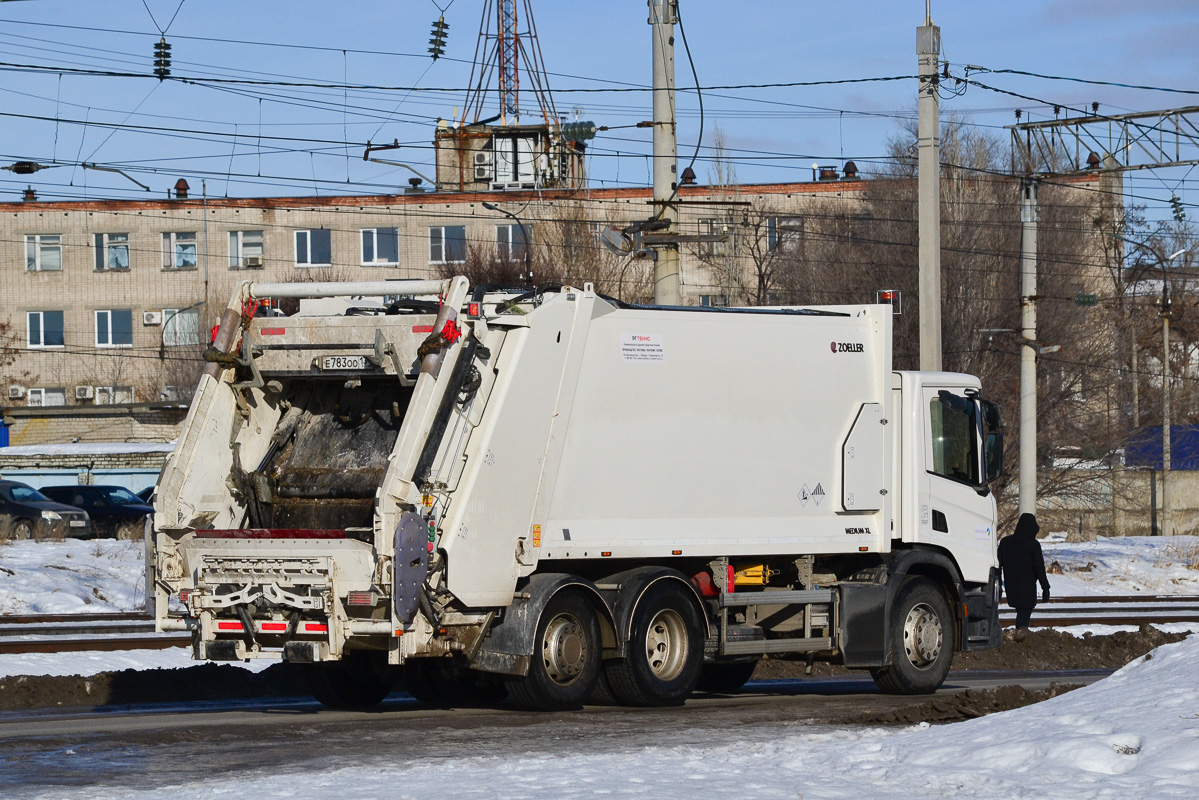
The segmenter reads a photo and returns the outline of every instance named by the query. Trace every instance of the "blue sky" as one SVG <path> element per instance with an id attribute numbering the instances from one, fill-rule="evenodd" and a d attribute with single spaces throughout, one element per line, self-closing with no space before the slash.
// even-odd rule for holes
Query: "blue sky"
<path id="1" fill-rule="evenodd" d="M 482 0 L 453 0 L 444 14 L 450 27 L 446 57 L 434 63 L 424 54 L 438 9 L 430 0 L 328 2 L 201 0 L 6 0 L 0 3 L 0 62 L 52 68 L 49 73 L 0 68 L 0 111 L 40 118 L 0 117 L 0 164 L 25 159 L 63 165 L 25 177 L 0 172 L 0 198 L 14 199 L 28 183 L 44 198 L 133 197 L 146 194 L 120 175 L 78 168 L 81 160 L 124 169 L 160 197 L 180 176 L 218 196 L 391 191 L 406 184 L 410 172 L 362 161 L 361 141 L 399 141 L 407 147 L 385 156 L 427 171 L 434 120 L 462 107 L 480 20 Z M 944 54 L 956 74 L 966 65 L 1199 91 L 1199 4 L 1191 0 L 1069 0 L 989 2 L 933 2 L 933 19 L 942 29 Z M 681 0 L 681 15 L 701 86 L 912 76 L 916 71 L 915 29 L 924 19 L 924 2 L 770 2 L 722 3 Z M 705 144 L 711 144 L 714 125 L 723 128 L 742 181 L 805 180 L 813 164 L 855 159 L 867 170 L 915 107 L 915 80 L 814 87 L 712 90 L 705 94 Z M 649 118 L 650 96 L 644 92 L 599 93 L 570 90 L 647 86 L 650 78 L 650 32 L 644 0 L 574 3 L 532 2 L 558 111 L 615 127 Z M 1107 114 L 1199 104 L 1199 95 L 1125 89 L 1007 75 L 979 75 L 987 84 L 1067 107 L 1084 108 L 1096 101 Z M 174 74 L 445 89 L 449 92 L 192 85 L 139 78 L 55 74 L 57 67 L 148 73 L 152 44 L 174 14 L 167 36 L 173 47 Z M 598 186 L 644 185 L 648 179 L 649 131 L 623 128 L 602 134 L 593 144 L 590 171 Z M 1003 136 L 1017 106 L 1039 119 L 1052 115 L 1048 106 L 972 87 L 964 95 L 943 100 L 942 109 Z M 1129 191 L 1151 198 L 1150 218 L 1165 218 L 1170 191 L 1189 203 L 1199 202 L 1199 168 L 1131 174 Z M 680 160 L 689 161 L 700 128 L 695 95 L 680 94 Z M 695 85 L 681 46 L 676 70 L 679 88 Z M 695 167 L 702 181 L 707 176 L 706 149 Z M 102 125 L 147 126 L 148 131 Z"/>

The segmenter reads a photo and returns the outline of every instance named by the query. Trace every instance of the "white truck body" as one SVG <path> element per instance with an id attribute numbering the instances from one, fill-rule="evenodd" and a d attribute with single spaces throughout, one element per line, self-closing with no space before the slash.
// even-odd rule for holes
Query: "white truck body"
<path id="1" fill-rule="evenodd" d="M 825 657 L 886 672 L 893 658 L 891 608 L 900 582 L 918 575 L 939 585 L 955 622 L 940 633 L 964 648 L 997 644 L 994 498 L 985 487 L 1002 457 L 998 415 L 969 375 L 892 371 L 890 306 L 840 306 L 781 311 L 634 308 L 597 296 L 591 288 L 468 297 L 465 278 L 431 287 L 429 282 L 243 285 L 230 305 L 179 443 L 159 482 L 151 558 L 159 627 L 195 630 L 196 657 L 336 662 L 355 649 L 386 653 L 390 664 L 437 657 L 520 681 L 535 667 L 544 605 L 564 590 L 595 604 L 605 663 L 619 674 L 637 628 L 639 600 L 654 582 L 675 581 L 690 591 L 703 628 L 705 661 L 770 653 Z M 425 294 L 439 288 L 444 304 L 391 315 L 253 317 L 251 303 L 261 297 Z"/>

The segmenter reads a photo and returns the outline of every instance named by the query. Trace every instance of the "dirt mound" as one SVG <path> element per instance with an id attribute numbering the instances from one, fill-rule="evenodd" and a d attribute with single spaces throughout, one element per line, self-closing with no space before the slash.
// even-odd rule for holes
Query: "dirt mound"
<path id="1" fill-rule="evenodd" d="M 234 666 L 207 663 L 183 669 L 124 670 L 117 672 L 105 672 L 92 676 L 13 676 L 0 678 L 0 711 L 61 706 L 81 707 L 157 703 L 171 703 L 296 696 L 308 695 L 309 691 L 301 671 L 291 665 L 277 664 L 257 674 Z"/>
<path id="2" fill-rule="evenodd" d="M 1185 639 L 1188 634 L 1173 634 L 1165 633 L 1145 624 L 1137 632 L 1120 632 L 1104 635 L 1085 634 L 1081 637 L 1049 629 L 1028 631 L 1018 639 L 1013 629 L 1005 630 L 1001 647 L 980 651 L 955 654 L 952 669 L 960 671 L 979 670 L 1052 670 L 1075 669 L 1116 669 L 1161 645 Z M 753 676 L 755 680 L 803 677 L 805 668 L 802 662 L 768 659 L 760 663 Z M 848 670 L 837 665 L 815 664 L 812 674 L 818 676 L 846 674 Z"/>
<path id="3" fill-rule="evenodd" d="M 1072 684 L 1063 685 L 1054 683 L 1048 690 L 1031 691 L 1019 686 L 1008 686 L 987 690 L 968 690 L 952 695 L 940 696 L 902 708 L 853 715 L 847 719 L 850 724 L 913 724 L 921 722 L 933 722 L 940 723 L 961 721 L 1037 703 L 1080 687 Z"/>

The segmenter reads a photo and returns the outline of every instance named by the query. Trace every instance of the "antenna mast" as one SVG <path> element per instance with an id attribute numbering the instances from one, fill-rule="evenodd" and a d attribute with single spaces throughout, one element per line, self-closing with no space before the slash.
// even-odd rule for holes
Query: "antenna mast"
<path id="1" fill-rule="evenodd" d="M 534 95 L 544 124 L 554 126 L 558 121 L 538 40 L 530 0 L 485 0 L 470 85 L 464 105 L 464 120 L 476 124 L 499 120 L 501 125 L 519 125 L 521 116 L 520 91 L 522 63 L 527 85 Z M 498 77 L 499 114 L 485 115 L 486 100 L 493 73 Z"/>

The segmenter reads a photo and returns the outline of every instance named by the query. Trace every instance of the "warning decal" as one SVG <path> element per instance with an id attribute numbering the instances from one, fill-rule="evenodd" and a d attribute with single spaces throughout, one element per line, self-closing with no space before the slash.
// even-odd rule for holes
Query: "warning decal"
<path id="1" fill-rule="evenodd" d="M 805 483 L 801 488 L 798 494 L 798 498 L 802 506 L 805 507 L 811 498 L 811 493 L 807 484 Z"/>
<path id="2" fill-rule="evenodd" d="M 664 354 L 663 343 L 661 334 L 621 334 L 621 354 L 623 362 L 664 362 Z"/>
<path id="3" fill-rule="evenodd" d="M 825 497 L 825 491 L 820 483 L 818 483 L 812 493 L 812 498 L 816 505 L 819 506 Z"/>

